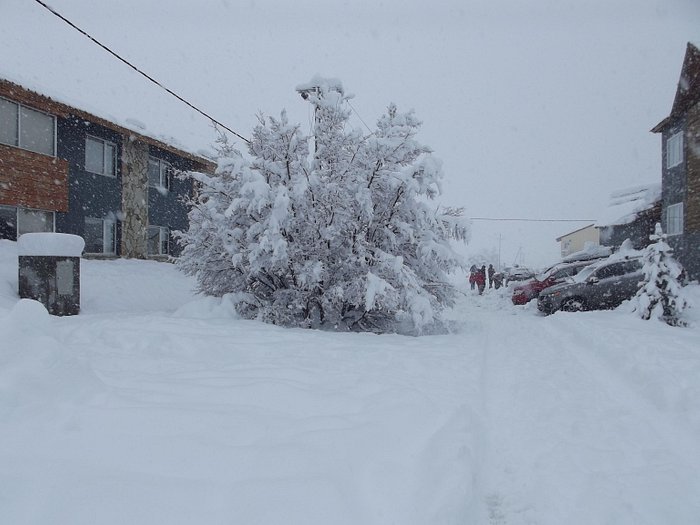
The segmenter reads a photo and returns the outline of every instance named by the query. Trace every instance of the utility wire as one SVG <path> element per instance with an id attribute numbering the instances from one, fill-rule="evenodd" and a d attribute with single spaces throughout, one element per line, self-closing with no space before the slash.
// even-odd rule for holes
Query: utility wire
<path id="1" fill-rule="evenodd" d="M 143 71 L 125 59 L 82 29 L 41 0 L 34 0 L 57 17 L 82 34 L 106 51 L 135 71 L 191 108 L 197 112 L 210 120 L 215 124 L 228 131 L 245 142 L 250 144 L 250 141 L 241 135 L 197 107 L 170 89 L 165 86 Z"/>
<path id="2" fill-rule="evenodd" d="M 354 107 L 350 102 L 348 98 L 347 102 L 350 107 L 362 123 L 368 130 L 371 134 L 373 133 L 372 129 L 368 126 Z"/>
<path id="3" fill-rule="evenodd" d="M 596 220 L 572 219 L 544 219 L 522 218 L 499 218 L 477 217 L 470 217 L 469 220 L 494 221 L 511 221 L 534 222 L 585 222 L 594 223 Z"/>

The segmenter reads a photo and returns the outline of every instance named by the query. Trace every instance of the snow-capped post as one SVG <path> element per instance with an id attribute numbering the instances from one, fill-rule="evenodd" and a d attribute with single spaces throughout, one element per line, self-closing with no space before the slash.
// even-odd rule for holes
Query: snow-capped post
<path id="1" fill-rule="evenodd" d="M 44 304 L 50 314 L 59 316 L 76 315 L 80 312 L 80 258 L 85 244 L 83 238 L 76 235 L 56 233 L 27 233 L 18 237 L 18 285 L 20 298 L 34 299 Z"/>
<path id="2" fill-rule="evenodd" d="M 298 85 L 295 89 L 305 101 L 310 102 L 314 108 L 314 128 L 313 132 L 314 138 L 314 154 L 317 150 L 318 143 L 317 132 L 317 127 L 321 120 L 320 108 L 323 100 L 329 92 L 335 93 L 341 97 L 341 99 L 352 98 L 346 97 L 344 89 L 341 81 L 337 79 L 330 79 L 321 77 L 316 75 L 307 83 Z"/>
<path id="3" fill-rule="evenodd" d="M 200 291 L 209 295 L 231 294 L 239 315 L 281 325 L 328 329 L 416 334 L 445 330 L 442 311 L 453 304 L 457 291 L 446 274 L 464 266 L 462 259 L 451 247 L 450 240 L 466 241 L 467 229 L 461 210 L 431 204 L 441 192 L 442 169 L 429 148 L 415 140 L 421 123 L 412 112 L 401 112 L 392 104 L 378 121 L 376 130 L 368 136 L 350 128 L 346 94 L 340 81 L 318 78 L 296 89 L 316 107 L 313 137 L 305 136 L 298 125 L 290 124 L 284 110 L 278 118 L 260 116 L 249 146 L 250 161 L 228 144 L 222 143 L 216 176 L 193 175 L 202 186 L 201 199 L 193 203 L 189 230 L 178 235 L 184 248 L 178 263 L 185 273 L 196 276 Z M 309 140 L 316 139 L 313 157 L 309 158 Z"/>
<path id="4" fill-rule="evenodd" d="M 686 326 L 682 318 L 682 312 L 689 306 L 687 300 L 682 296 L 680 279 L 682 274 L 682 269 L 680 265 L 672 256 L 673 251 L 666 241 L 666 236 L 658 222 L 655 227 L 655 233 L 650 236 L 651 242 L 643 252 L 644 268 L 643 266 L 644 278 L 641 287 L 632 301 L 634 311 L 643 319 L 647 320 L 652 318 L 661 320 L 672 326 Z"/>

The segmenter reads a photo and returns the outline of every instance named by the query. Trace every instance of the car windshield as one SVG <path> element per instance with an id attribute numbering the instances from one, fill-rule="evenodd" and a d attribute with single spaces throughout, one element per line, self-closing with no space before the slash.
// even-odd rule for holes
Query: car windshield
<path id="1" fill-rule="evenodd" d="M 571 277 L 571 280 L 578 283 L 583 282 L 599 268 L 595 265 L 585 267 L 578 272 L 575 276 Z"/>
<path id="2" fill-rule="evenodd" d="M 535 275 L 534 279 L 538 281 L 543 281 L 547 279 L 552 273 L 552 272 L 553 271 L 549 270 Z"/>
<path id="3" fill-rule="evenodd" d="M 538 281 L 543 281 L 547 279 L 549 277 L 558 269 L 558 265 L 554 265 L 544 270 L 543 272 L 536 274 L 534 278 Z"/>

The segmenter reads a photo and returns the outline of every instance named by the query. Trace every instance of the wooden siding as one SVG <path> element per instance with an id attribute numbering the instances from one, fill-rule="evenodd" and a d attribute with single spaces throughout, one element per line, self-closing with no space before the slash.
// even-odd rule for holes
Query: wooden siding
<path id="1" fill-rule="evenodd" d="M 698 233 L 700 230 L 700 103 L 696 103 L 688 112 L 687 127 L 685 145 L 685 151 L 687 162 L 687 192 L 685 210 L 685 231 Z"/>
<path id="2" fill-rule="evenodd" d="M 0 204 L 53 211 L 68 212 L 68 161 L 10 146 L 0 144 Z"/>

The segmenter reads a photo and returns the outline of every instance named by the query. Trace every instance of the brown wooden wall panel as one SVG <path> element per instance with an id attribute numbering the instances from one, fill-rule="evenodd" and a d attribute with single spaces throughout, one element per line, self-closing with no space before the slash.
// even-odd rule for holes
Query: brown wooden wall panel
<path id="1" fill-rule="evenodd" d="M 696 103 L 688 113 L 687 134 L 686 132 L 685 150 L 687 161 L 687 197 L 685 209 L 685 231 L 690 232 L 700 232 L 700 103 Z"/>
<path id="2" fill-rule="evenodd" d="M 55 211 L 68 212 L 68 161 L 5 145 L 0 144 L 0 204 Z"/>

